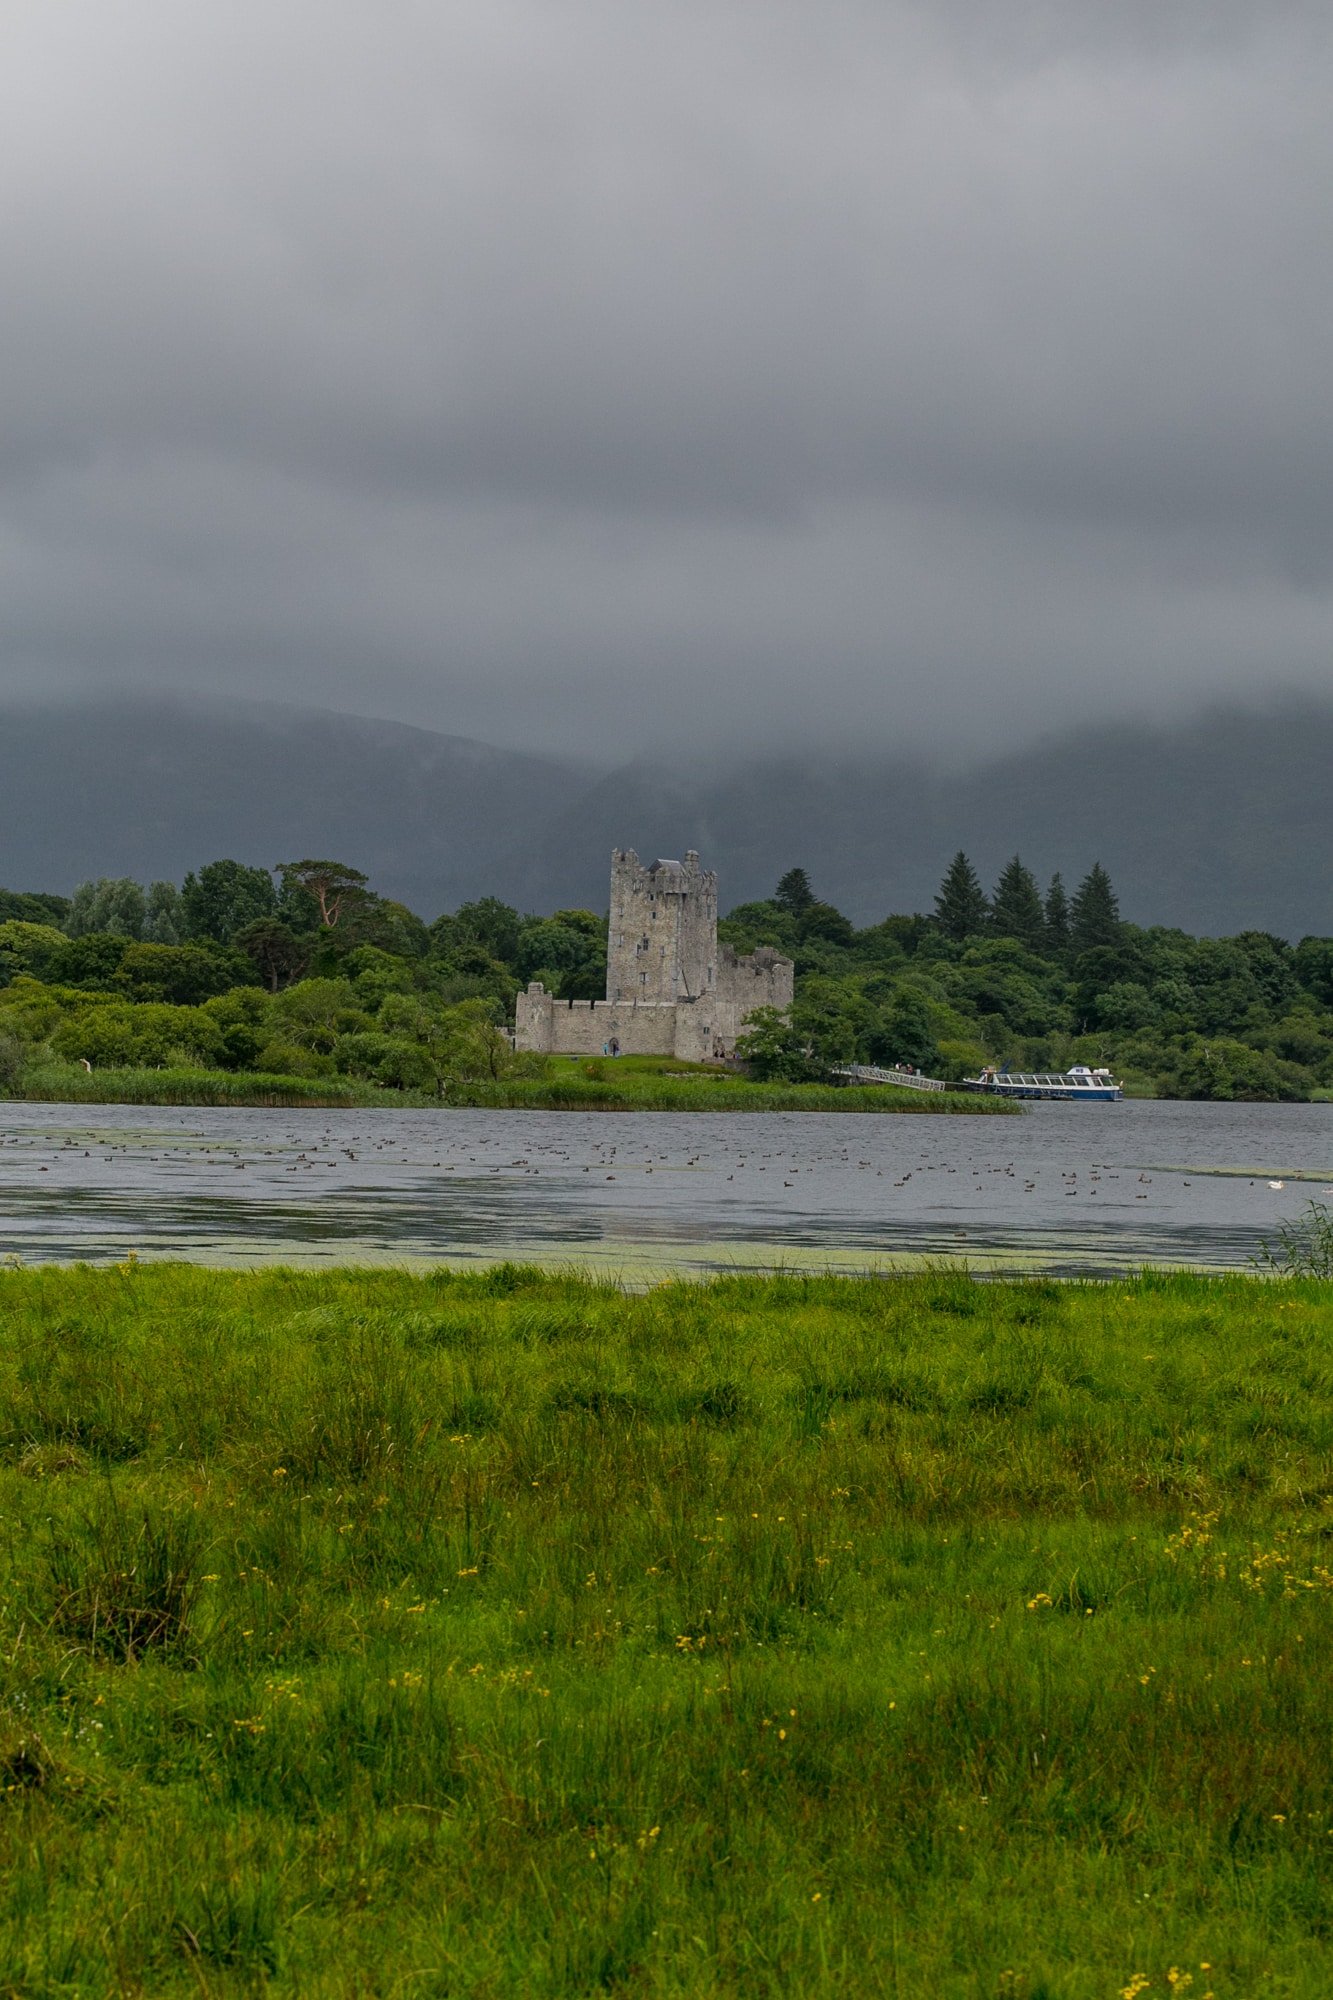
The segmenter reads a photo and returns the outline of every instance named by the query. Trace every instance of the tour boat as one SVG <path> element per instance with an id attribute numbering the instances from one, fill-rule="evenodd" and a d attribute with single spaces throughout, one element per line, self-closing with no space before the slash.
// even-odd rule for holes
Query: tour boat
<path id="1" fill-rule="evenodd" d="M 1123 1089 L 1113 1078 L 1109 1069 L 1076 1065 L 1062 1073 L 1021 1073 L 984 1068 L 979 1076 L 962 1080 L 954 1087 L 960 1090 L 1013 1098 L 1073 1101 L 1117 1101 L 1123 1098 Z"/>

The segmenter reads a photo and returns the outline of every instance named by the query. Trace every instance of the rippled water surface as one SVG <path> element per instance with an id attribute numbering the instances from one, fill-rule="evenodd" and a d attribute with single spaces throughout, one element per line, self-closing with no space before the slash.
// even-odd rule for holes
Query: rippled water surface
<path id="1" fill-rule="evenodd" d="M 857 1269 L 961 1254 L 977 1266 L 1109 1275 L 1148 1263 L 1241 1266 L 1312 1198 L 1333 1200 L 1333 1106 L 1224 1106 L 1129 1102 L 1113 1106 L 1035 1105 L 1013 1119 L 892 1115 L 693 1115 L 496 1112 L 199 1110 L 0 1104 L 0 1257 L 39 1261 L 175 1258 L 217 1264 L 375 1262 L 426 1264 L 519 1260 L 607 1269 L 640 1278 L 671 1271 L 788 1266 Z"/>

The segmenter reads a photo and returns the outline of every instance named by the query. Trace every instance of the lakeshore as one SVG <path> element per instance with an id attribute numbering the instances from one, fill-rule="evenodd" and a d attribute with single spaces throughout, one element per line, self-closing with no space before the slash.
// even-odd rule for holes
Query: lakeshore
<path id="1" fill-rule="evenodd" d="M 981 1116 L 1012 1113 L 1012 1106 L 957 1090 L 926 1094 L 906 1087 L 751 1081 L 733 1069 L 654 1058 L 589 1059 L 556 1057 L 545 1060 L 538 1073 L 449 1079 L 437 1091 L 386 1088 L 355 1079 L 269 1075 L 176 1068 L 110 1068 L 89 1071 L 76 1064 L 44 1064 L 30 1069 L 13 1101 L 59 1103 L 274 1108 L 497 1109 L 684 1112 L 829 1112 Z"/>

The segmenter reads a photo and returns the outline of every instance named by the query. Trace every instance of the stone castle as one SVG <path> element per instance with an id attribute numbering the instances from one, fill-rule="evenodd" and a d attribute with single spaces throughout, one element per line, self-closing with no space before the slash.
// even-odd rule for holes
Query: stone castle
<path id="1" fill-rule="evenodd" d="M 717 940 L 717 877 L 701 868 L 697 852 L 688 851 L 684 861 L 658 859 L 645 867 L 632 849 L 613 852 L 606 1000 L 560 1002 L 535 981 L 517 999 L 516 1048 L 529 1052 L 597 1055 L 604 1053 L 667 1055 L 694 1062 L 730 1057 L 745 1020 L 760 1007 L 787 1008 L 793 1000 L 794 964 L 767 946 L 743 957 Z"/>

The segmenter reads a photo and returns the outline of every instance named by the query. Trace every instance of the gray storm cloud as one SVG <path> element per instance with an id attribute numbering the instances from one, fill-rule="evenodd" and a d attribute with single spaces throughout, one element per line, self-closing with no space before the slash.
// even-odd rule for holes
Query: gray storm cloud
<path id="1" fill-rule="evenodd" d="M 969 748 L 1058 720 L 1280 686 L 1329 687 L 1333 607 L 1329 345 L 1330 29 L 1325 7 L 810 0 L 451 0 L 231 0 L 227 8 L 170 0 L 17 0 L 0 87 L 0 591 L 0 689 L 152 685 L 318 702 L 514 743 L 627 751 L 704 719 L 757 742 L 907 739 Z"/>

